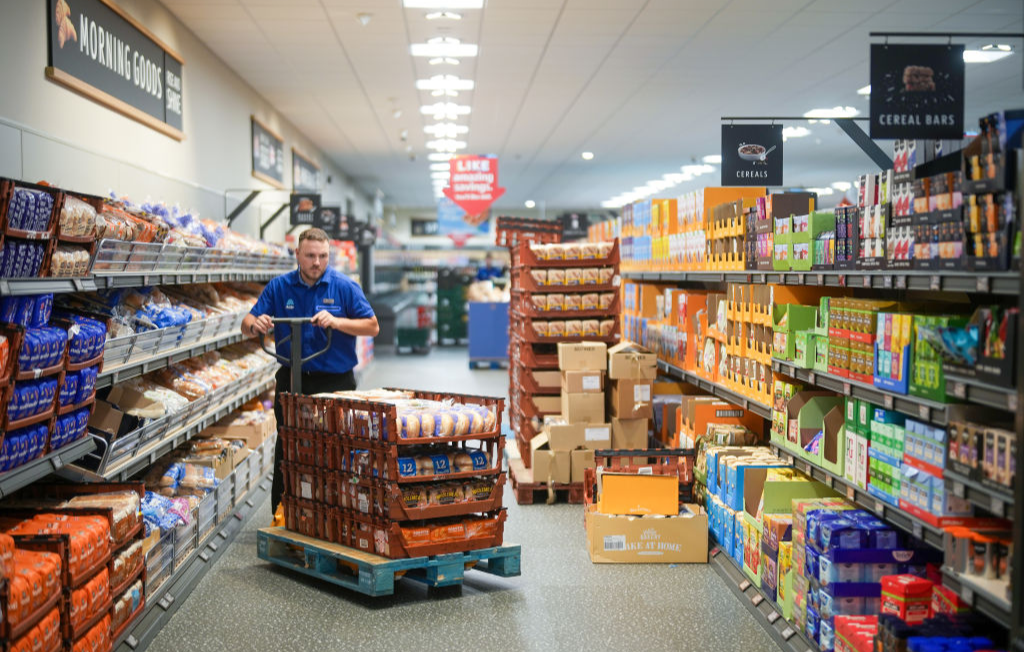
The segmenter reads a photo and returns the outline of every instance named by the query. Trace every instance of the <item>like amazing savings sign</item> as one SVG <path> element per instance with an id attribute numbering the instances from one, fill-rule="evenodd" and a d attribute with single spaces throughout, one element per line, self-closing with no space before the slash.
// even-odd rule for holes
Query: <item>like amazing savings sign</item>
<path id="1" fill-rule="evenodd" d="M 464 210 L 468 217 L 481 215 L 499 198 L 505 193 L 505 188 L 498 187 L 498 161 L 497 157 L 475 156 L 461 156 L 450 159 L 450 177 L 449 186 L 444 189 L 444 194 L 454 203 Z"/>

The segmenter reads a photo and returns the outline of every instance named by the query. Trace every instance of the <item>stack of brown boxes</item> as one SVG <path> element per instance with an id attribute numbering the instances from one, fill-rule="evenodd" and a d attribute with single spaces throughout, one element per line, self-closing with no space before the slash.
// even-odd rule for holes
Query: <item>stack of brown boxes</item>
<path id="1" fill-rule="evenodd" d="M 655 354 L 640 345 L 630 342 L 623 342 L 608 349 L 608 407 L 612 436 L 612 448 L 618 450 L 642 450 L 648 448 L 648 432 L 653 412 L 652 401 L 653 385 L 657 372 L 657 362 Z"/>

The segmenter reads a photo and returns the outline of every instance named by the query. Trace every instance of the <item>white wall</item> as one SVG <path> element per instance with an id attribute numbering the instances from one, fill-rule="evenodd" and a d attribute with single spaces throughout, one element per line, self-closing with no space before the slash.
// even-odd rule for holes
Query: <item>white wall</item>
<path id="1" fill-rule="evenodd" d="M 411 224 L 413 218 L 432 220 L 437 218 L 437 207 L 412 208 L 385 206 L 382 224 L 383 230 L 391 235 L 402 244 L 417 247 L 424 247 L 428 246 L 454 248 L 452 240 L 446 236 L 411 236 Z M 467 247 L 495 247 L 495 225 L 498 212 L 492 212 L 492 217 L 489 223 L 489 231 L 487 235 L 474 235 L 467 243 Z M 514 216 L 535 219 L 539 219 L 540 215 L 537 209 L 524 209 L 515 211 Z M 547 216 L 551 218 L 550 211 Z M 391 222 L 394 215 L 394 223 Z"/>
<path id="2" fill-rule="evenodd" d="M 285 185 L 291 187 L 291 147 L 295 147 L 320 165 L 324 204 L 345 206 L 345 198 L 352 198 L 357 218 L 364 219 L 372 210 L 372 198 L 356 187 L 342 171 L 328 163 L 326 155 L 280 115 L 156 0 L 119 0 L 118 5 L 183 57 L 184 142 L 178 142 L 46 79 L 43 72 L 47 64 L 46 0 L 4 0 L 0 35 L 0 175 L 30 181 L 45 180 L 57 186 L 93 194 L 107 194 L 111 189 L 136 201 L 161 200 L 197 210 L 203 216 L 221 220 L 225 214 L 225 189 L 244 189 L 228 196 L 228 212 L 249 193 L 245 189 L 272 188 L 251 176 L 250 115 L 254 115 L 284 138 L 286 152 Z M 288 199 L 285 192 L 261 195 L 232 226 L 238 230 L 256 236 L 261 215 L 264 219 Z M 287 228 L 287 210 L 266 234 L 268 239 L 281 241 Z"/>

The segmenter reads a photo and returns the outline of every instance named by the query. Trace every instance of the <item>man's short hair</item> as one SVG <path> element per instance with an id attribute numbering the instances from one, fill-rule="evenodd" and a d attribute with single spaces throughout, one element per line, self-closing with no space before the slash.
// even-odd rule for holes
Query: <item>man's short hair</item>
<path id="1" fill-rule="evenodd" d="M 306 240 L 329 243 L 329 238 L 323 230 L 318 228 L 310 228 L 301 232 L 298 239 L 299 246 Z"/>

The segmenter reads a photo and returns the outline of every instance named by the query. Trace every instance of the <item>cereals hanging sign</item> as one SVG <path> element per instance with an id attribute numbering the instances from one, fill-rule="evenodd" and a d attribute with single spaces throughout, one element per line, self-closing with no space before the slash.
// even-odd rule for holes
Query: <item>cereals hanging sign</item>
<path id="1" fill-rule="evenodd" d="M 873 44 L 871 48 L 870 65 L 871 92 L 870 99 L 870 137 L 877 139 L 959 139 L 963 138 L 965 83 L 964 45 L 927 45 Z"/>
<path id="2" fill-rule="evenodd" d="M 45 69 L 48 78 L 177 140 L 183 140 L 183 59 L 125 12 L 108 0 L 47 0 L 49 66 Z"/>

